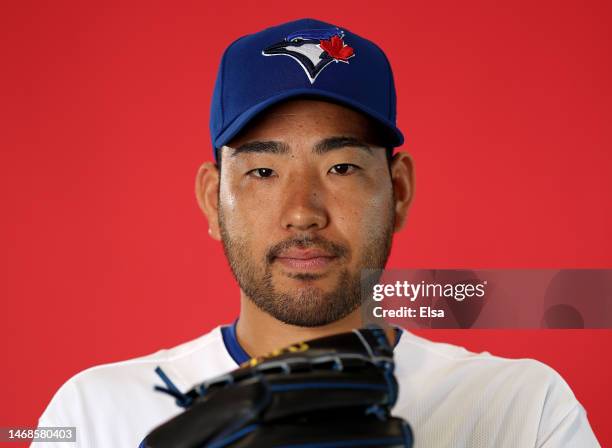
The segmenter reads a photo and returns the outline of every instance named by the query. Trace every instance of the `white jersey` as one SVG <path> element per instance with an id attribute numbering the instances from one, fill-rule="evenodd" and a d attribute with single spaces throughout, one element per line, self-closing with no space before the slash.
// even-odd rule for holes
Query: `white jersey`
<path id="1" fill-rule="evenodd" d="M 394 351 L 400 394 L 392 413 L 407 420 L 413 429 L 415 440 L 414 448 L 518 448 L 539 447 L 589 448 L 600 446 L 591 429 L 584 410 L 564 380 L 551 368 L 537 361 L 528 359 L 510 360 L 484 353 L 476 354 L 457 346 L 429 341 L 403 330 Z M 173 348 L 135 359 L 93 367 L 77 374 L 66 382 L 57 392 L 39 420 L 39 426 L 76 426 L 78 448 L 137 448 L 146 435 L 154 428 L 182 411 L 171 397 L 153 390 L 154 385 L 164 385 L 154 371 L 158 365 L 182 392 L 196 384 L 235 369 L 244 353 L 235 340 L 229 340 L 227 330 L 233 326 L 217 328 L 196 339 Z M 56 443 L 56 447 L 75 448 L 75 443 Z M 49 443 L 35 444 L 31 447 L 46 448 Z"/>

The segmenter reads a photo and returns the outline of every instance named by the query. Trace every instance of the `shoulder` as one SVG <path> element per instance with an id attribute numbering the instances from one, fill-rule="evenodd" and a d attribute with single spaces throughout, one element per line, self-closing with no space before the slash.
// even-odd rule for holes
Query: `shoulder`
<path id="1" fill-rule="evenodd" d="M 545 364 L 534 359 L 526 358 L 513 359 L 493 355 L 488 352 L 472 352 L 461 346 L 445 343 L 432 341 L 414 334 L 404 329 L 395 350 L 395 357 L 399 359 L 401 363 L 410 362 L 415 362 L 417 357 L 423 367 L 431 369 L 452 365 L 459 369 L 481 369 L 522 370 L 528 373 L 537 373 L 541 375 L 547 375 L 558 376 L 557 372 Z"/>
<path id="2" fill-rule="evenodd" d="M 94 433 L 94 428 L 109 428 L 119 425 L 132 424 L 141 428 L 145 431 L 147 427 L 158 423 L 179 410 L 173 400 L 154 391 L 154 385 L 162 384 L 154 369 L 160 366 L 180 390 L 186 390 L 195 384 L 208 378 L 231 370 L 234 366 L 225 348 L 219 326 L 207 334 L 169 349 L 164 349 L 148 355 L 122 361 L 95 366 L 84 370 L 71 377 L 56 392 L 39 420 L 39 426 L 77 426 L 88 432 L 89 439 L 100 440 Z"/>
<path id="3" fill-rule="evenodd" d="M 188 371 L 194 370 L 205 375 L 207 370 L 213 370 L 225 361 L 220 326 L 197 338 L 168 349 L 162 349 L 147 355 L 125 360 L 90 367 L 74 375 L 60 388 L 59 393 L 64 387 L 76 386 L 80 387 L 98 385 L 104 383 L 111 385 L 116 382 L 139 381 L 144 378 L 155 378 L 154 371 L 156 366 L 167 367 L 171 369 L 175 366 L 180 366 Z M 201 362 L 192 363 L 195 357 Z"/>
<path id="4" fill-rule="evenodd" d="M 440 421 L 455 422 L 461 428 L 475 427 L 474 431 L 488 431 L 494 428 L 513 428 L 535 441 L 545 440 L 562 431 L 563 425 L 572 423 L 584 433 L 584 440 L 591 440 L 592 435 L 585 412 L 567 383 L 556 370 L 541 362 L 533 359 L 510 359 L 492 355 L 487 352 L 475 353 L 455 345 L 431 341 L 404 330 L 395 350 L 396 374 L 400 386 L 399 413 L 405 412 L 414 421 L 420 422 L 424 415 L 437 415 Z M 583 446 L 596 446 L 591 443 Z"/>
<path id="5" fill-rule="evenodd" d="M 549 366 L 537 360 L 528 358 L 512 359 L 493 355 L 487 352 L 476 353 L 455 345 L 431 341 L 404 330 L 396 349 L 395 355 L 398 367 L 398 375 L 408 374 L 421 378 L 438 379 L 441 384 L 448 383 L 454 385 L 468 385 L 482 391 L 488 387 L 501 388 L 517 393 L 527 393 L 534 399 L 534 393 L 543 401 L 556 393 L 565 396 L 569 405 L 576 403 L 574 394 L 558 372 Z"/>

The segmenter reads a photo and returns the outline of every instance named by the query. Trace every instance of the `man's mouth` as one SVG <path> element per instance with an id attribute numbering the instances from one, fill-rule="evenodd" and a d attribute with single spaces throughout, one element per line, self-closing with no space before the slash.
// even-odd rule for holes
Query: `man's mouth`
<path id="1" fill-rule="evenodd" d="M 319 271 L 327 267 L 337 259 L 338 257 L 324 250 L 315 248 L 305 248 L 301 249 L 296 247 L 282 251 L 279 255 L 275 257 L 275 261 L 277 261 L 283 266 L 291 270 L 306 271 Z"/>

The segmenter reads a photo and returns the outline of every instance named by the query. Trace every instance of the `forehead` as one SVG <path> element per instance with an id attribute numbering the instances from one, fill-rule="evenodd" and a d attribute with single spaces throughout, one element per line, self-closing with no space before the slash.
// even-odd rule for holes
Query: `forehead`
<path id="1" fill-rule="evenodd" d="M 297 139 L 314 140 L 324 136 L 347 136 L 356 137 L 373 144 L 380 143 L 381 138 L 377 126 L 372 119 L 357 111 L 346 106 L 323 100 L 302 98 L 290 100 L 277 104 L 261 113 L 253 120 L 233 139 L 227 145 L 231 147 L 236 147 L 246 142 L 254 140 L 269 140 L 288 141 Z"/>

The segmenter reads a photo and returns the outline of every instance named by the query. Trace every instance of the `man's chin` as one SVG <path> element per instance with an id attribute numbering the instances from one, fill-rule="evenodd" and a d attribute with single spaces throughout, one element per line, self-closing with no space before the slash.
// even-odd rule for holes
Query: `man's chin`
<path id="1" fill-rule="evenodd" d="M 347 281 L 344 275 L 340 274 L 332 275 L 328 274 L 323 278 L 312 279 L 292 278 L 275 272 L 268 280 L 266 291 L 260 289 L 251 293 L 246 289 L 247 294 L 260 309 L 278 320 L 287 324 L 305 327 L 311 327 L 327 325 L 344 317 L 356 309 L 360 302 L 359 288 Z"/>
<path id="2" fill-rule="evenodd" d="M 303 327 L 315 327 L 327 325 L 341 319 L 353 311 L 353 307 L 346 307 L 346 304 L 333 304 L 331 298 L 321 293 L 321 291 L 313 288 L 301 291 L 293 291 L 289 294 L 282 294 L 282 300 L 274 306 L 267 307 L 266 311 L 275 318 L 286 324 Z"/>
<path id="3" fill-rule="evenodd" d="M 274 289 L 282 294 L 295 294 L 296 292 L 305 291 L 318 290 L 321 295 L 331 292 L 338 287 L 339 278 L 338 274 L 331 272 L 318 273 L 298 272 L 281 272 L 273 278 Z"/>

